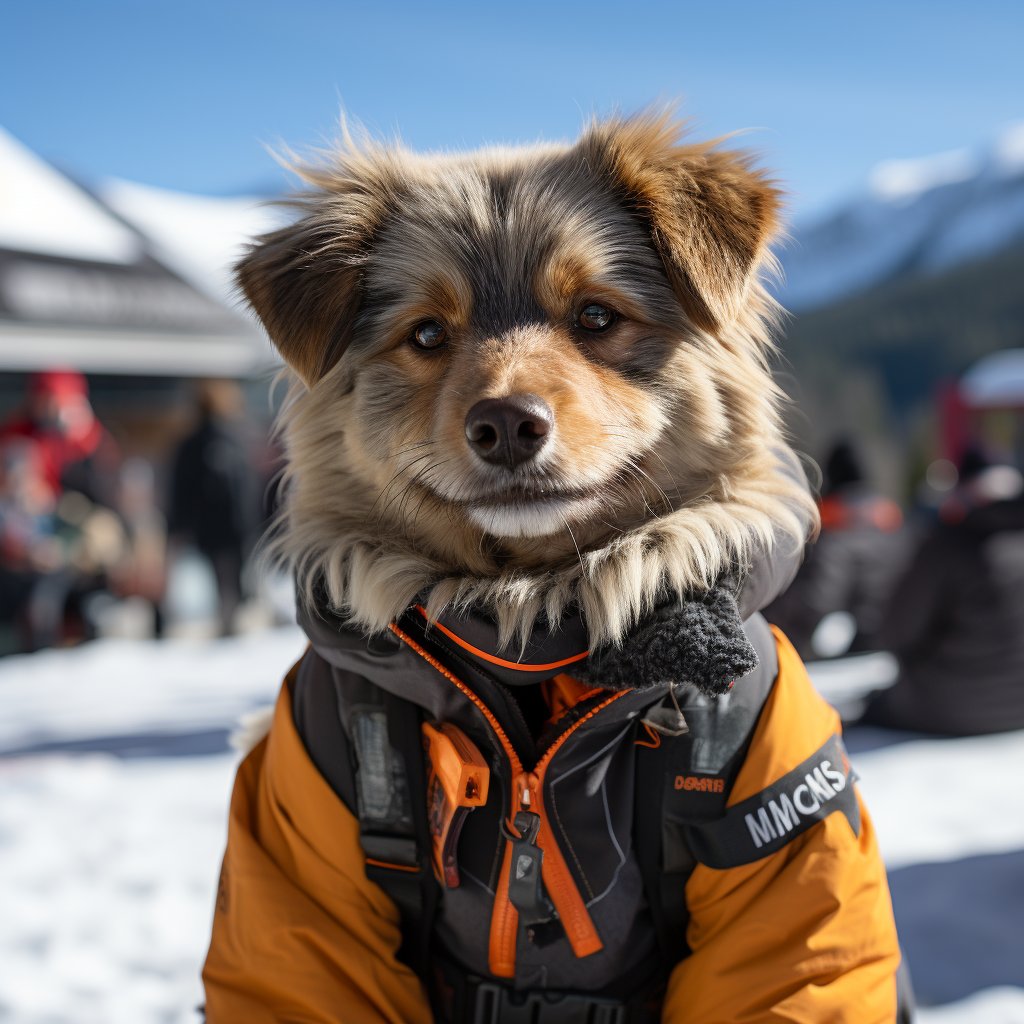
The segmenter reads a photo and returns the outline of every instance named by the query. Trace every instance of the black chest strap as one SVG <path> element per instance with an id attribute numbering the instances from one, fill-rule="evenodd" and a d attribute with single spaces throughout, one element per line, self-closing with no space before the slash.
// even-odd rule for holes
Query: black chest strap
<path id="1" fill-rule="evenodd" d="M 430 848 L 426 801 L 416 795 L 425 792 L 420 710 L 415 704 L 392 695 L 358 674 L 333 667 L 312 650 L 302 662 L 293 685 L 292 708 L 295 725 L 314 764 L 345 806 L 357 817 L 368 877 L 382 888 L 399 909 L 403 942 L 399 952 L 400 959 L 427 982 L 430 939 L 439 890 L 429 859 Z"/>
<path id="2" fill-rule="evenodd" d="M 669 753 L 678 738 L 663 737 L 656 745 L 649 731 L 646 739 L 639 739 L 636 775 L 634 847 L 659 948 L 666 965 L 677 963 L 689 953 L 686 938 L 689 914 L 685 893 L 686 882 L 696 863 L 685 844 L 679 845 L 674 854 L 674 871 L 666 871 L 661 797 L 664 780 L 668 771 Z"/>
<path id="3" fill-rule="evenodd" d="M 746 633 L 759 658 L 758 668 L 736 683 L 732 691 L 720 697 L 706 697 L 693 688 L 680 688 L 677 697 L 687 731 L 678 735 L 665 734 L 652 727 L 667 719 L 664 715 L 647 715 L 637 737 L 634 847 L 660 952 L 669 970 L 690 953 L 686 937 L 689 917 L 685 885 L 700 859 L 693 838 L 704 827 L 725 817 L 729 793 L 745 758 L 764 703 L 778 674 L 778 663 L 774 637 L 763 618 L 757 614 L 743 625 Z"/>
<path id="4" fill-rule="evenodd" d="M 399 909 L 403 940 L 398 957 L 416 972 L 429 992 L 431 971 L 431 933 L 440 890 L 429 859 L 430 843 L 425 794 L 426 786 L 422 753 L 421 710 L 415 705 L 368 683 L 356 703 L 350 705 L 349 729 L 352 743 L 356 804 L 367 877 L 380 886 Z"/>

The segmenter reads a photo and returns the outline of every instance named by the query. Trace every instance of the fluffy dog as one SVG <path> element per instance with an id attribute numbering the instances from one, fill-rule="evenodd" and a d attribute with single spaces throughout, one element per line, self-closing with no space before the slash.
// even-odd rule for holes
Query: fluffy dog
<path id="1" fill-rule="evenodd" d="M 668 115 L 595 122 L 575 144 L 420 157 L 395 146 L 350 143 L 302 172 L 309 186 L 294 223 L 260 240 L 238 266 L 240 283 L 296 377 L 282 416 L 288 459 L 284 508 L 272 546 L 297 574 L 309 647 L 283 684 L 270 729 L 239 767 L 205 980 L 210 1024 L 259 1019 L 409 1023 L 517 1020 L 828 1020 L 878 1024 L 893 1021 L 899 956 L 882 861 L 841 744 L 838 717 L 815 692 L 795 651 L 756 614 L 795 569 L 815 507 L 782 436 L 769 330 L 775 309 L 760 280 L 779 219 L 779 193 L 747 157 L 714 144 L 684 144 Z"/>
<path id="2" fill-rule="evenodd" d="M 470 603 L 494 614 L 505 642 L 526 635 L 539 616 L 555 625 L 572 604 L 581 608 L 593 643 L 614 644 L 666 594 L 705 588 L 787 534 L 799 545 L 814 514 L 804 483 L 781 471 L 780 394 L 769 371 L 774 304 L 760 281 L 779 222 L 780 193 L 748 156 L 713 143 L 683 144 L 680 125 L 667 113 L 592 122 L 575 144 L 431 155 L 350 139 L 314 166 L 296 167 L 307 184 L 295 222 L 262 239 L 238 265 L 238 282 L 296 377 L 281 419 L 287 448 L 286 504 L 273 545 L 308 593 L 321 580 L 333 605 L 369 633 L 381 630 L 427 589 L 431 615 Z"/>

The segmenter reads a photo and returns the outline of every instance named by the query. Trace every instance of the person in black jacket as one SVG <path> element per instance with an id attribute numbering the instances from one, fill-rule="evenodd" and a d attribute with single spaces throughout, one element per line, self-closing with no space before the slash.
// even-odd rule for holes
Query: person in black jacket
<path id="1" fill-rule="evenodd" d="M 181 444 L 176 454 L 172 480 L 170 534 L 177 541 L 191 541 L 212 566 L 216 580 L 220 602 L 221 630 L 225 635 L 232 631 L 235 614 L 242 598 L 242 569 L 259 522 L 255 477 L 238 425 L 243 405 L 243 397 L 237 385 L 227 381 L 209 381 L 199 389 L 199 425 Z"/>
<path id="2" fill-rule="evenodd" d="M 1019 473 L 1008 466 L 994 466 L 980 473 L 964 491 L 972 506 L 957 522 L 941 522 L 926 536 L 887 605 L 879 640 L 900 659 L 900 674 L 896 684 L 873 699 L 863 720 L 872 724 L 951 735 L 977 735 L 1024 728 L 1024 500 Z"/>
<path id="3" fill-rule="evenodd" d="M 875 492 L 869 485 L 859 457 L 849 441 L 838 442 L 824 464 L 821 505 L 821 532 L 816 542 L 808 546 L 803 564 L 790 587 L 765 610 L 766 617 L 784 632 L 805 660 L 848 651 L 826 652 L 815 647 L 815 631 L 826 617 L 841 611 L 853 620 L 848 650 L 853 652 L 879 649 L 878 635 L 885 601 L 906 558 L 902 513 L 898 505 Z"/>

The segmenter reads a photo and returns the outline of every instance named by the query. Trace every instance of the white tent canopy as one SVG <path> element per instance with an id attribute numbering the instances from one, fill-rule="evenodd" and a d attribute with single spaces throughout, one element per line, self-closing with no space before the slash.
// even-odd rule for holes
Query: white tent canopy
<path id="1" fill-rule="evenodd" d="M 230 308 L 219 284 L 203 291 L 188 278 L 211 274 L 211 267 L 200 262 L 193 276 L 182 272 L 185 254 L 177 261 L 164 255 L 142 226 L 111 210 L 0 129 L 0 370 L 33 370 L 66 365 L 86 372 L 186 376 L 228 375 L 243 376 L 261 371 L 272 362 L 271 347 L 249 318 Z M 223 238 L 224 224 L 209 212 L 189 221 L 195 240 Z M 229 261 L 231 248 L 207 243 L 207 259 Z"/>
<path id="2" fill-rule="evenodd" d="M 119 180 L 110 180 L 97 189 L 104 203 L 146 235 L 158 257 L 198 289 L 234 309 L 237 302 L 231 271 L 233 265 L 253 238 L 280 225 L 284 221 L 280 210 L 257 196 L 221 198 L 186 194 Z"/>
<path id="3" fill-rule="evenodd" d="M 1024 407 L 1024 349 L 1008 349 L 985 356 L 974 364 L 962 377 L 960 383 L 960 394 L 969 407 L 979 409 L 991 408 Z"/>

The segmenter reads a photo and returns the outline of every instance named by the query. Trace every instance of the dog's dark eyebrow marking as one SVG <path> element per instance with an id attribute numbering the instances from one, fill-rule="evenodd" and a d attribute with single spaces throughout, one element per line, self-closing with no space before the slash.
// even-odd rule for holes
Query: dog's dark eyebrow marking
<path id="1" fill-rule="evenodd" d="M 373 285 L 366 287 L 355 335 L 372 337 L 374 329 L 413 292 L 424 295 L 432 275 L 459 277 L 463 322 L 478 337 L 500 338 L 517 329 L 551 325 L 553 312 L 542 303 L 536 275 L 556 250 L 576 251 L 600 259 L 603 273 L 618 280 L 655 322 L 667 326 L 678 319 L 673 293 L 645 229 L 633 214 L 622 208 L 615 196 L 581 176 L 579 169 L 562 167 L 524 176 L 521 168 L 492 167 L 471 174 L 437 196 L 411 193 L 405 208 L 394 215 L 386 230 L 378 235 L 387 247 L 381 276 L 372 271 L 376 261 L 372 251 L 366 259 Z M 637 381 L 649 380 L 666 359 L 655 344 L 638 353 L 630 370 L 620 363 L 620 372 L 635 374 Z M 404 236 L 403 223 L 408 220 L 415 229 L 409 237 L 418 245 L 429 238 L 433 254 L 417 259 Z"/>
<path id="2" fill-rule="evenodd" d="M 516 176 L 510 173 L 492 172 L 486 180 L 490 201 L 490 217 L 484 227 L 467 216 L 460 218 L 459 230 L 464 234 L 468 258 L 463 268 L 469 280 L 474 298 L 472 321 L 477 330 L 492 336 L 500 336 L 515 328 L 546 323 L 549 317 L 534 294 L 532 276 L 537 254 L 546 250 L 551 244 L 550 229 L 537 217 L 530 198 L 525 198 Z"/>
<path id="3" fill-rule="evenodd" d="M 480 268 L 480 272 L 470 275 L 475 299 L 472 321 L 477 330 L 491 336 L 501 336 L 518 327 L 544 325 L 550 321 L 548 315 L 533 295 L 529 286 L 502 276 L 500 266 L 489 268 Z"/>

